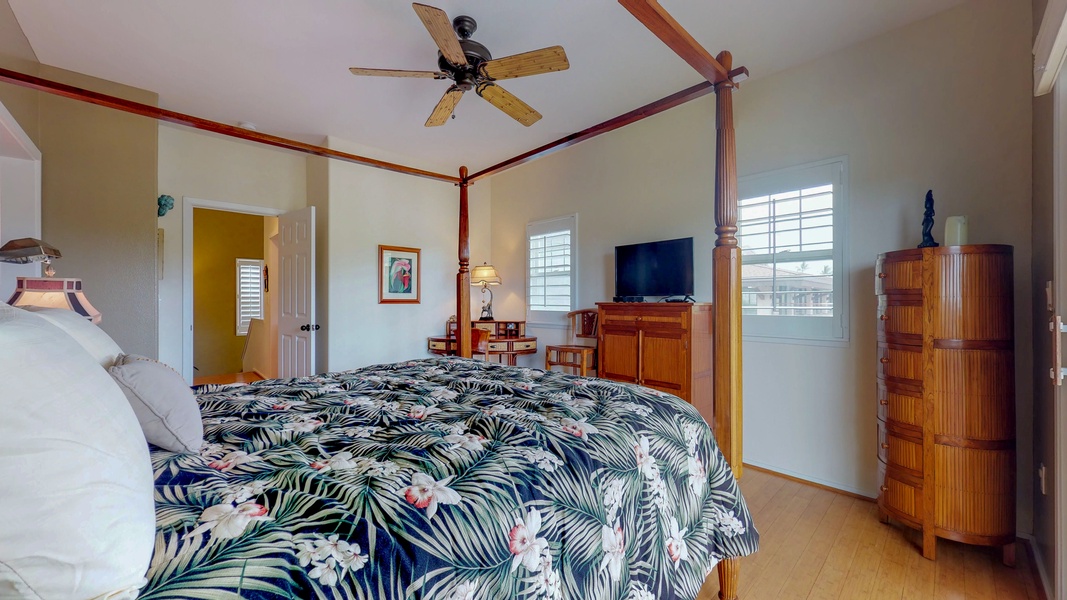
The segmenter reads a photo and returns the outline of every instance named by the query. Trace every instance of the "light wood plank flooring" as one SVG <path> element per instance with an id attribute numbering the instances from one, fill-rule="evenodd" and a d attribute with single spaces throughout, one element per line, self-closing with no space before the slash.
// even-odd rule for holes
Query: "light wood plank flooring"
<path id="1" fill-rule="evenodd" d="M 256 372 L 248 371 L 250 372 L 233 373 L 198 377 L 194 377 L 194 385 L 217 384 L 244 383 L 249 383 L 265 379 Z"/>
<path id="2" fill-rule="evenodd" d="M 1020 543 L 1016 568 L 1005 567 L 1000 560 L 1000 549 L 971 546 L 945 540 L 938 540 L 938 559 L 930 562 L 922 557 L 918 546 L 922 536 L 901 524 L 879 524 L 875 503 L 811 486 L 752 469 L 746 469 L 740 485 L 761 536 L 760 551 L 741 560 L 740 600 L 787 599 L 895 599 L 906 600 L 951 599 L 1045 600 L 1034 578 L 1030 555 Z M 698 600 L 716 600 L 719 589 L 714 570 L 698 596 Z"/>

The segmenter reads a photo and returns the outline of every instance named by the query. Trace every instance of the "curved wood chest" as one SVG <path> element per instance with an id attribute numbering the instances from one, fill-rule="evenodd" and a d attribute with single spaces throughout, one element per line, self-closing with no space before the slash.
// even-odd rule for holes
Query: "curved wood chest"
<path id="1" fill-rule="evenodd" d="M 1005 562 L 1013 561 L 1015 533 L 1015 433 L 1012 247 L 1000 245 L 969 245 L 905 250 L 879 255 L 876 265 L 878 372 L 877 394 L 878 409 L 879 507 L 883 517 L 891 516 L 923 531 L 923 555 L 935 559 L 937 536 L 972 544 L 1003 545 Z"/>

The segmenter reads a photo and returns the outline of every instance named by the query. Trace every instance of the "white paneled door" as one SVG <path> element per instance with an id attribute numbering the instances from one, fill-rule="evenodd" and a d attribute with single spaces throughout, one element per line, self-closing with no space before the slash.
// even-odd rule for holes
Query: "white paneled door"
<path id="1" fill-rule="evenodd" d="M 278 359 L 279 363 L 278 376 L 282 378 L 302 377 L 315 374 L 315 332 L 320 329 L 315 318 L 315 206 L 279 215 L 278 253 L 278 312 Z"/>

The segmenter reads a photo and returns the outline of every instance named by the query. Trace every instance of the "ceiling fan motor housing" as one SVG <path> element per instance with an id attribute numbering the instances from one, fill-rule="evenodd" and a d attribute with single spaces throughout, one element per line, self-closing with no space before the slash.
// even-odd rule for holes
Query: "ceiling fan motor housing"
<path id="1" fill-rule="evenodd" d="M 469 91 L 479 84 L 478 69 L 481 64 L 492 60 L 491 52 L 485 46 L 469 38 L 477 28 L 476 20 L 468 16 L 462 15 L 456 17 L 453 21 L 453 27 L 459 38 L 459 44 L 464 53 L 468 64 L 460 66 L 451 64 L 439 51 L 438 65 L 441 70 L 446 73 L 456 82 L 456 86 L 465 91 Z"/>

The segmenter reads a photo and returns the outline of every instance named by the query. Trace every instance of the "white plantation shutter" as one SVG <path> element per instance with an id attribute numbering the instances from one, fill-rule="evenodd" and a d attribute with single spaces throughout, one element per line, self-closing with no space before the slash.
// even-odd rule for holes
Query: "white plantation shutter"
<path id="1" fill-rule="evenodd" d="M 527 278 L 528 294 L 528 312 L 535 313 L 540 311 L 555 312 L 566 312 L 571 311 L 574 303 L 575 275 L 576 215 L 532 223 L 527 226 L 528 274 Z"/>
<path id="2" fill-rule="evenodd" d="M 745 336 L 805 340 L 843 341 L 848 340 L 848 283 L 845 259 L 846 228 L 847 160 L 842 157 L 739 179 L 738 241 L 742 252 L 742 308 Z"/>
<path id="3" fill-rule="evenodd" d="M 264 261 L 255 259 L 244 259 L 238 258 L 236 262 L 237 278 L 237 307 L 236 311 L 237 335 L 247 335 L 251 318 L 263 319 L 263 299 L 262 276 Z"/>

